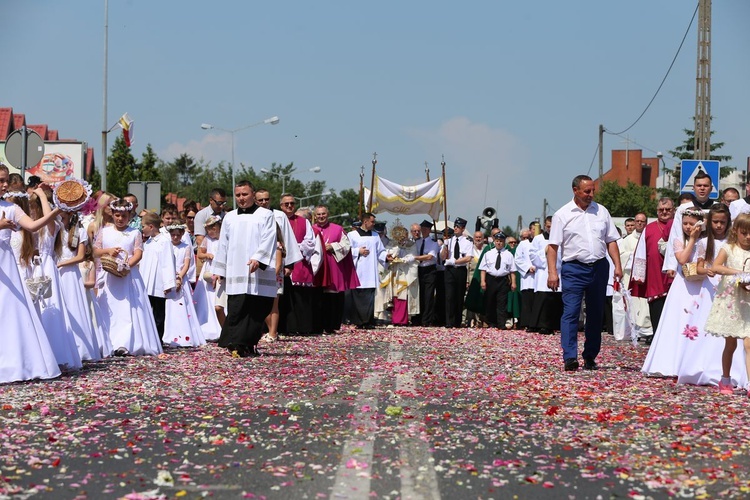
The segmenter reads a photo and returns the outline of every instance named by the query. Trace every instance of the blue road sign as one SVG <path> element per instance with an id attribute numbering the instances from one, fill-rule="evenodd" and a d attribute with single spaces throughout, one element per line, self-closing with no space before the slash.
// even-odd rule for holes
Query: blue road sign
<path id="1" fill-rule="evenodd" d="M 713 187 L 708 199 L 719 199 L 719 193 L 720 167 L 720 161 L 710 160 L 681 160 L 680 193 L 693 193 L 693 185 L 696 174 L 703 171 L 711 177 Z"/>

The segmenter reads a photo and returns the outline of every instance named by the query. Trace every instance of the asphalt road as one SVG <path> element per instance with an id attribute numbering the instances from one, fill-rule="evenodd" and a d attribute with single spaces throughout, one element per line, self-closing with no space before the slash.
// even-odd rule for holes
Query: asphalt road
<path id="1" fill-rule="evenodd" d="M 0 498 L 321 498 L 503 499 L 508 498 L 665 498 L 669 496 L 744 498 L 750 497 L 750 400 L 741 392 L 722 397 L 714 388 L 677 385 L 673 379 L 647 377 L 639 372 L 647 348 L 605 338 L 598 371 L 563 372 L 558 336 L 470 329 L 400 328 L 365 331 L 349 330 L 334 336 L 293 337 L 265 346 L 260 358 L 234 359 L 216 345 L 169 351 L 160 357 L 113 359 L 87 365 L 83 371 L 53 380 L 0 386 Z"/>

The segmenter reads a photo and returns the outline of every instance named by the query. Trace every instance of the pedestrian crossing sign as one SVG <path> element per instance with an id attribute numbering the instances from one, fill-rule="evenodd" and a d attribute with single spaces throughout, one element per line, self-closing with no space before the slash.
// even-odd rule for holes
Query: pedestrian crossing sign
<path id="1" fill-rule="evenodd" d="M 680 193 L 694 193 L 693 185 L 695 176 L 702 171 L 709 175 L 712 181 L 712 190 L 708 199 L 719 199 L 719 193 L 720 167 L 720 162 L 715 160 L 681 160 L 681 168 Z"/>

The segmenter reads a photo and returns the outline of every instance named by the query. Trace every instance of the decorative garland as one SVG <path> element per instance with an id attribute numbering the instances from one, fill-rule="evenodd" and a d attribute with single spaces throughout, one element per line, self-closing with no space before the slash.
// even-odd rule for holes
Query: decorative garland
<path id="1" fill-rule="evenodd" d="M 113 201 L 109 203 L 109 207 L 112 211 L 123 212 L 129 212 L 133 210 L 133 205 L 131 202 L 127 202 L 127 204 L 123 206 L 120 206 L 116 205 L 116 202 L 120 201 L 119 199 L 117 200 L 113 200 Z"/>
<path id="2" fill-rule="evenodd" d="M 20 192 L 8 192 L 4 194 L 2 198 L 5 199 L 14 198 L 29 199 L 30 197 L 28 193 L 18 191 Z"/>

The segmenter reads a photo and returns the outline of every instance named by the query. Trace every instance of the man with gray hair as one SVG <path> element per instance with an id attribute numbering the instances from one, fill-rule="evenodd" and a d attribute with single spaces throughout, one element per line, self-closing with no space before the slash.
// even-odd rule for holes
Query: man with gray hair
<path id="1" fill-rule="evenodd" d="M 634 253 L 629 286 L 632 296 L 645 298 L 648 302 L 650 319 L 653 333 L 657 330 L 658 325 L 665 300 L 673 279 L 669 274 L 662 272 L 670 233 L 674 220 L 674 202 L 671 198 L 662 197 L 657 204 L 657 219 L 647 225 L 637 245 Z M 653 336 L 646 338 L 646 343 L 650 344 Z"/>

